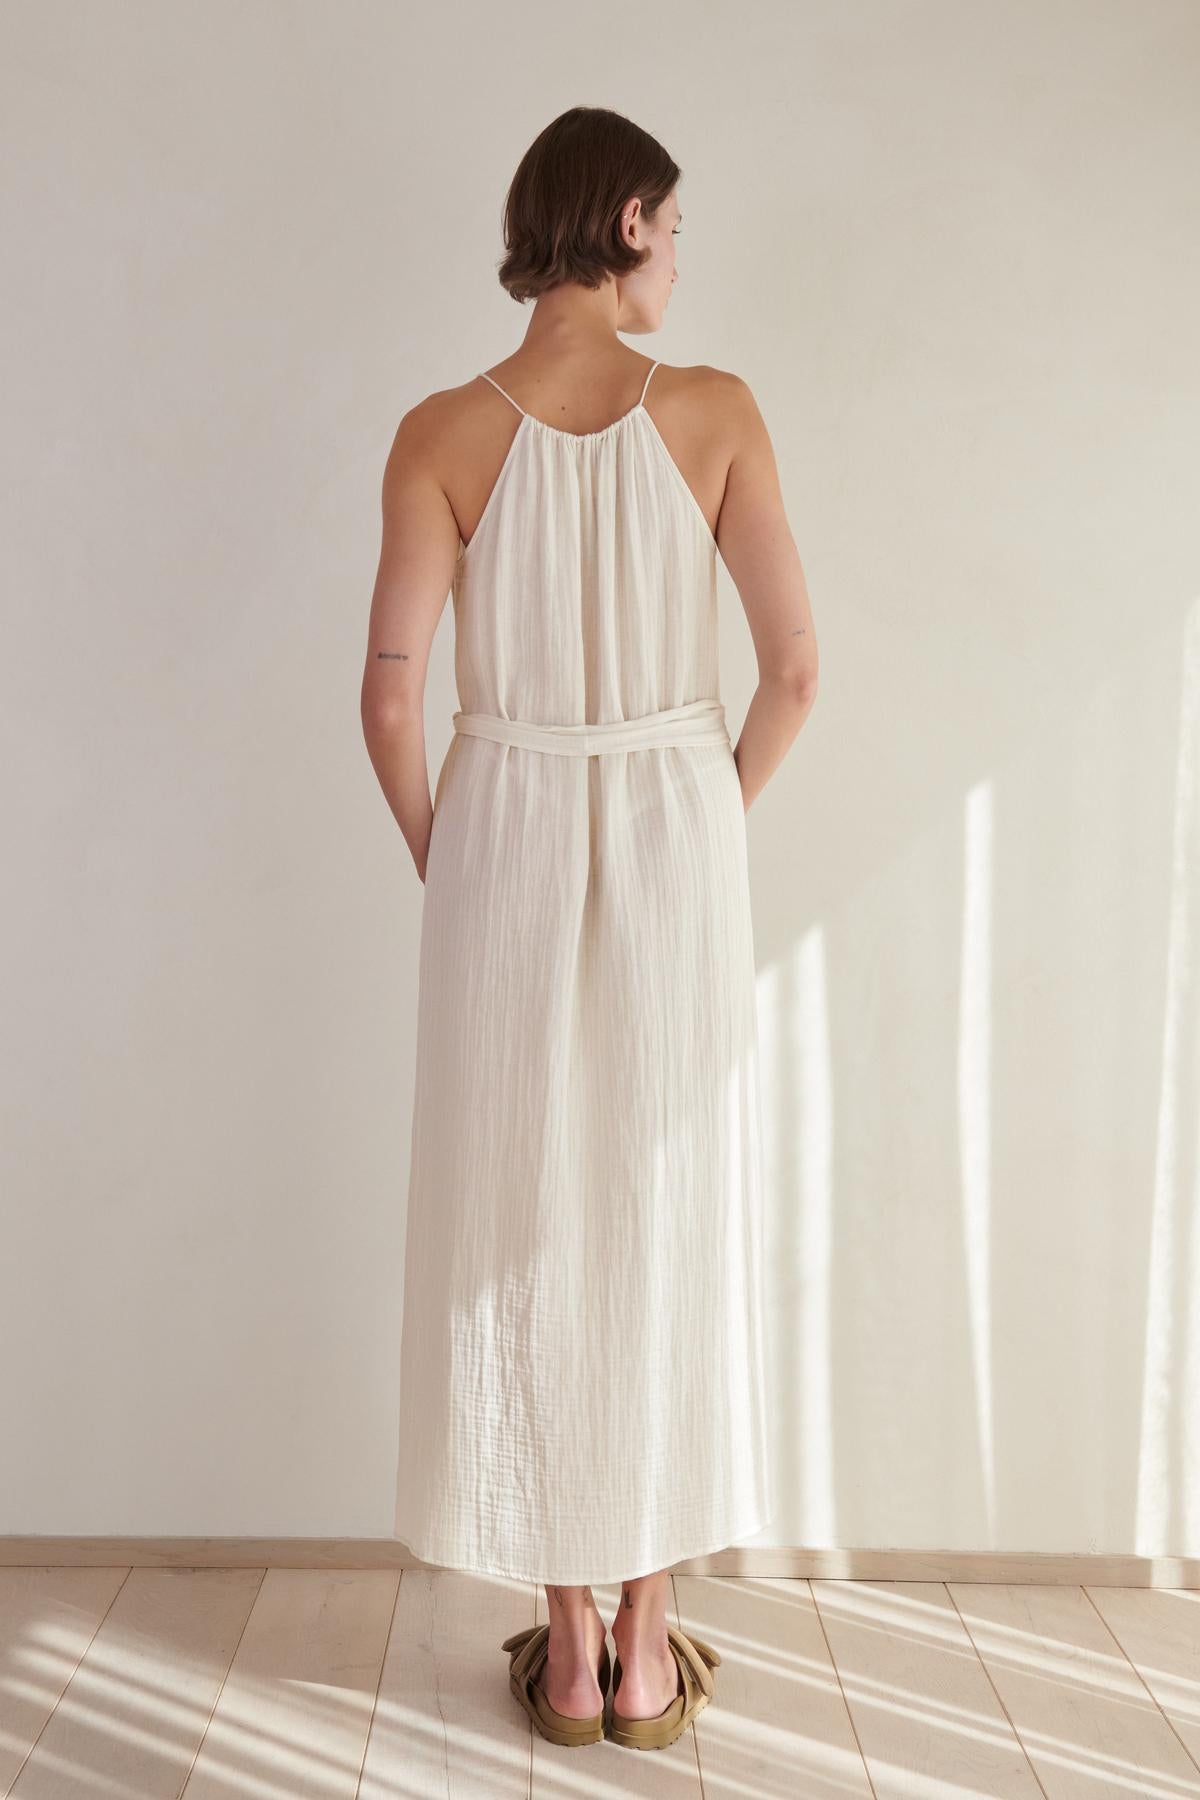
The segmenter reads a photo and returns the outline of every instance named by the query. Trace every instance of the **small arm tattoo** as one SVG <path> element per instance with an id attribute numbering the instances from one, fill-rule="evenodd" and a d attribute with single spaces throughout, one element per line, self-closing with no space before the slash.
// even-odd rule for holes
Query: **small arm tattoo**
<path id="1" fill-rule="evenodd" d="M 404 660 L 408 660 L 408 653 L 392 651 L 379 650 L 376 657 Z"/>

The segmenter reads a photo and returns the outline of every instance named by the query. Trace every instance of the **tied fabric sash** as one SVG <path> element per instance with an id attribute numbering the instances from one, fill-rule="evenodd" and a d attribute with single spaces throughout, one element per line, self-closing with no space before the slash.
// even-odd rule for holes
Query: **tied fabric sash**
<path id="1" fill-rule="evenodd" d="M 632 719 L 595 724 L 545 725 L 491 714 L 456 711 L 452 717 L 455 732 L 485 738 L 516 747 L 552 753 L 582 756 L 675 745 L 713 745 L 731 743 L 721 700 L 702 699 Z"/>

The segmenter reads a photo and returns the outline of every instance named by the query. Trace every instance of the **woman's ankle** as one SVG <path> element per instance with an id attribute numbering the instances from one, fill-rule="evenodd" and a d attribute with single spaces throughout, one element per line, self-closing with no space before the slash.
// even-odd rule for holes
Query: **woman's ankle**
<path id="1" fill-rule="evenodd" d="M 660 1658 L 669 1653 L 667 1630 L 667 1607 L 671 1596 L 669 1576 L 663 1571 L 622 1585 L 619 1607 L 611 1627 L 615 1643 L 621 1648 L 623 1662 L 627 1663 L 648 1654 Z"/>
<path id="2" fill-rule="evenodd" d="M 605 1633 L 604 1623 L 589 1589 L 565 1589 L 548 1585 L 546 1589 L 549 1621 L 549 1646 L 556 1662 L 568 1667 L 573 1662 L 594 1668 Z"/>
<path id="3" fill-rule="evenodd" d="M 625 1668 L 650 1659 L 658 1661 L 669 1659 L 671 1655 L 665 1618 L 660 1621 L 646 1620 L 635 1622 L 618 1619 L 612 1626 L 613 1639 Z"/>

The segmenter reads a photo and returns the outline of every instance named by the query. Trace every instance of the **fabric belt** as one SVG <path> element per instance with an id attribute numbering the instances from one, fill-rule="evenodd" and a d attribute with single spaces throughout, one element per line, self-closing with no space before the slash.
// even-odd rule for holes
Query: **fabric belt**
<path id="1" fill-rule="evenodd" d="M 557 754 L 584 756 L 673 745 L 714 745 L 731 743 L 721 700 L 703 699 L 631 719 L 595 724 L 544 725 L 491 714 L 456 711 L 452 717 L 455 732 L 489 739 L 512 746 Z"/>

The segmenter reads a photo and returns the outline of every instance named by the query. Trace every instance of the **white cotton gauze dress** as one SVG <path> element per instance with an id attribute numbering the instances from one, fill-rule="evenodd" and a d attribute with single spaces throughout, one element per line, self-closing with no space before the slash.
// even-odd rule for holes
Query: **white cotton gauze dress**
<path id="1" fill-rule="evenodd" d="M 500 473 L 454 576 L 456 728 L 437 779 L 423 906 L 403 1311 L 395 1534 L 424 1561 L 555 1585 L 618 1582 L 723 1548 L 760 1531 L 769 1520 L 763 1386 L 761 1134 L 754 958 L 744 805 L 718 684 L 717 549 L 710 527 L 645 406 L 653 363 L 637 405 L 603 430 L 575 435 L 522 414 Z"/>

